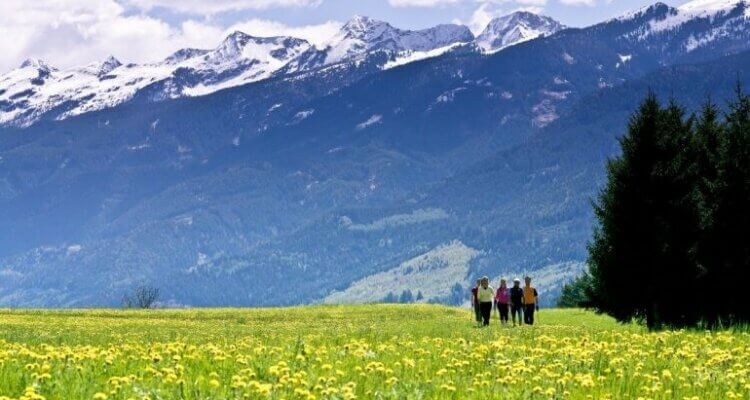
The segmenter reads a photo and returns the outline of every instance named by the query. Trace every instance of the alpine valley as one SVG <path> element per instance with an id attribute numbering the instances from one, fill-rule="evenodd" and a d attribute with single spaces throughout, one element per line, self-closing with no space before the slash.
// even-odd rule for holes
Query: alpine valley
<path id="1" fill-rule="evenodd" d="M 411 32 L 362 16 L 354 17 L 323 47 L 292 37 L 256 37 L 235 31 L 213 49 L 183 49 L 159 62 L 131 65 L 114 58 L 66 70 L 33 59 L 0 76 L 0 306 L 68 307 L 118 306 L 123 296 L 140 284 L 157 287 L 166 306 L 281 305 L 328 302 L 371 302 L 402 297 L 455 304 L 466 301 L 468 284 L 485 273 L 493 280 L 531 273 L 545 303 L 553 302 L 561 285 L 583 271 L 594 218 L 591 203 L 603 181 L 605 160 L 615 155 L 630 114 L 649 89 L 663 99 L 674 98 L 694 111 L 709 95 L 720 104 L 731 97 L 737 82 L 750 84 L 750 4 L 734 0 L 696 0 L 675 8 L 661 2 L 585 28 L 568 28 L 547 17 L 520 11 L 494 20 L 476 37 L 463 25 L 443 25 Z"/>

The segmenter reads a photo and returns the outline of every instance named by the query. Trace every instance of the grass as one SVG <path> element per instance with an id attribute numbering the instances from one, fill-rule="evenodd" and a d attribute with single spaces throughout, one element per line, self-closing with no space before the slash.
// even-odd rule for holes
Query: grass
<path id="1" fill-rule="evenodd" d="M 495 318 L 490 328 L 474 328 L 470 311 L 451 307 L 420 305 L 364 305 L 257 309 L 164 310 L 146 311 L 99 310 L 44 311 L 40 310 L 0 310 L 0 398 L 23 399 L 199 399 L 271 398 L 276 399 L 463 399 L 468 397 L 529 399 L 586 398 L 702 399 L 750 397 L 750 335 L 746 332 L 648 332 L 638 325 L 619 325 L 609 318 L 578 310 L 541 310 L 536 327 L 502 328 Z"/>

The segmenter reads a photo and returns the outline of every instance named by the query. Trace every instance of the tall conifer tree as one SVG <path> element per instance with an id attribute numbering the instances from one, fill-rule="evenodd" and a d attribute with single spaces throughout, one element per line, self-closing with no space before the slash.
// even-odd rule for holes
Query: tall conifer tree
<path id="1" fill-rule="evenodd" d="M 675 301 L 677 293 L 695 291 L 696 268 L 691 256 L 698 229 L 698 216 L 693 194 L 695 178 L 690 144 L 692 140 L 692 119 L 685 119 L 683 110 L 674 103 L 663 109 L 651 93 L 630 121 L 627 135 L 620 142 L 623 155 L 610 161 L 607 167 L 608 181 L 594 209 L 599 223 L 588 252 L 592 281 L 589 295 L 596 308 L 613 316 L 619 320 L 645 319 L 649 327 L 657 328 L 664 324 L 682 326 L 693 324 L 698 317 L 694 305 L 687 300 Z"/>
<path id="2" fill-rule="evenodd" d="M 707 211 L 711 222 L 705 235 L 710 237 L 714 246 L 710 255 L 713 263 L 708 270 L 710 286 L 715 294 L 716 314 L 715 322 L 732 323 L 750 322 L 750 303 L 745 289 L 750 278 L 750 168 L 750 99 L 738 86 L 736 99 L 730 106 L 726 118 L 725 132 L 721 141 L 717 172 L 714 203 Z"/>

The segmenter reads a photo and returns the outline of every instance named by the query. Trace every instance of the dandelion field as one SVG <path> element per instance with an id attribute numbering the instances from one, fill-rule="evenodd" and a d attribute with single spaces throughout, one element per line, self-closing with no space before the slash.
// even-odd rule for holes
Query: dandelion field
<path id="1" fill-rule="evenodd" d="M 118 311 L 46 311 L 0 310 L 0 399 L 398 399 L 463 399 L 472 397 L 506 399 L 700 399 L 750 398 L 750 335 L 746 332 L 670 332 L 650 333 L 635 325 L 619 325 L 608 318 L 577 310 L 541 310 L 538 326 L 518 328 L 500 327 L 495 314 L 491 328 L 473 328 L 472 314 L 464 309 L 422 305 L 365 305 L 361 306 L 320 306 L 278 309 L 249 309 Z"/>

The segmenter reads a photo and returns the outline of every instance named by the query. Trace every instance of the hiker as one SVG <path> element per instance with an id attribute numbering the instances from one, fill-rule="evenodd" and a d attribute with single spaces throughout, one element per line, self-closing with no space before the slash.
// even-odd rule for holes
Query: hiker
<path id="1" fill-rule="evenodd" d="M 502 325 L 507 325 L 508 321 L 509 307 L 510 295 L 508 287 L 505 279 L 501 279 L 499 287 L 496 293 L 495 300 L 495 306 L 499 313 L 500 321 Z"/>
<path id="2" fill-rule="evenodd" d="M 536 289 L 531 286 L 531 279 L 528 275 L 525 278 L 525 285 L 523 289 L 524 317 L 525 324 L 529 325 L 533 325 L 534 321 L 534 312 L 538 310 L 538 294 Z"/>
<path id="3" fill-rule="evenodd" d="M 471 290 L 471 301 L 475 314 L 475 320 L 478 326 L 481 324 L 482 320 L 480 307 L 477 295 L 481 283 L 481 279 L 477 279 L 476 284 Z"/>
<path id="4" fill-rule="evenodd" d="M 520 279 L 516 278 L 514 281 L 513 287 L 510 290 L 510 309 L 513 322 L 513 326 L 516 326 L 516 315 L 518 315 L 518 323 L 520 326 L 523 322 L 522 319 L 523 291 L 520 285 Z"/>
<path id="5" fill-rule="evenodd" d="M 478 289 L 477 296 L 481 312 L 483 326 L 488 326 L 492 314 L 493 302 L 495 295 L 494 289 L 489 285 L 489 278 L 485 276 L 481 279 L 481 283 Z"/>

